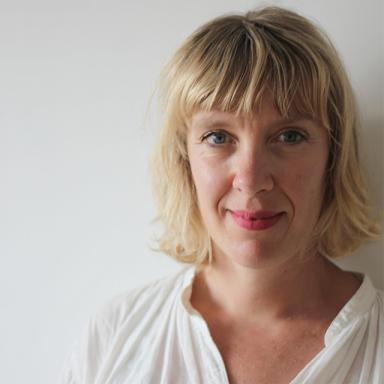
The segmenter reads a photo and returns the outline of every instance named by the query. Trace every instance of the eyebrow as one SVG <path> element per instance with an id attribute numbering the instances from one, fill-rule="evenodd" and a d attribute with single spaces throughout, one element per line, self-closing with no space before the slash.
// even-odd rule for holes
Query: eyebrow
<path id="1" fill-rule="evenodd" d="M 221 118 L 209 117 L 204 117 L 199 120 L 195 124 L 197 128 L 206 128 L 210 129 L 228 127 L 232 126 L 231 122 L 229 122 Z M 310 116 L 300 115 L 301 116 L 296 116 L 285 118 L 279 119 L 269 124 L 269 128 L 275 128 L 280 126 L 309 121 L 316 123 L 318 122 Z"/>
<path id="2" fill-rule="evenodd" d="M 299 116 L 296 116 L 287 118 L 283 118 L 274 122 L 271 124 L 269 125 L 272 127 L 276 127 L 284 125 L 288 125 L 293 124 L 305 122 L 314 122 L 316 121 L 312 118 L 308 116 L 304 116 L 303 115 Z"/>
<path id="3" fill-rule="evenodd" d="M 196 122 L 195 126 L 199 128 L 201 127 L 208 128 L 213 128 L 228 127 L 232 125 L 234 125 L 224 120 L 218 119 L 204 118 Z"/>

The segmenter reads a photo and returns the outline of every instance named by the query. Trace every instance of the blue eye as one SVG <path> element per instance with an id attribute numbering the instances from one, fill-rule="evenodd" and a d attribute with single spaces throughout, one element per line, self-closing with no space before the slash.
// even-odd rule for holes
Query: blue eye
<path id="1" fill-rule="evenodd" d="M 294 144 L 299 143 L 305 140 L 306 140 L 306 136 L 300 132 L 295 130 L 289 130 L 280 134 L 278 137 L 279 140 L 288 144 Z"/>
<path id="2" fill-rule="evenodd" d="M 203 140 L 207 140 L 208 143 L 212 145 L 218 145 L 225 144 L 227 141 L 227 134 L 226 134 L 223 132 L 211 132 L 209 133 L 203 137 Z"/>

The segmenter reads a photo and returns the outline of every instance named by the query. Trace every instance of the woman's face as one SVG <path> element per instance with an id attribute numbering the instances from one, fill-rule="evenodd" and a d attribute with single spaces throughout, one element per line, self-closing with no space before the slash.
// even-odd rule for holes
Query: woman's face
<path id="1" fill-rule="evenodd" d="M 207 230 L 212 240 L 213 258 L 223 257 L 247 267 L 260 268 L 270 266 L 288 259 L 296 255 L 300 247 L 309 247 L 311 236 L 319 215 L 325 186 L 325 176 L 328 153 L 328 136 L 325 128 L 315 121 L 300 117 L 289 121 L 284 120 L 270 101 L 265 101 L 251 118 L 220 111 L 198 111 L 192 115 L 188 123 L 187 147 L 192 175 L 195 184 L 200 212 Z"/>

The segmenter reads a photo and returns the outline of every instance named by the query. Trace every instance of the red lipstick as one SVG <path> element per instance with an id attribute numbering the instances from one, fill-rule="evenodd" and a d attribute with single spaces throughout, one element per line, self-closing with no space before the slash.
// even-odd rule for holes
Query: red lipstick
<path id="1" fill-rule="evenodd" d="M 264 230 L 271 227 L 277 223 L 285 212 L 261 211 L 256 211 L 252 212 L 248 211 L 236 210 L 238 211 L 230 211 L 231 214 L 235 222 L 242 228 L 250 230 Z"/>

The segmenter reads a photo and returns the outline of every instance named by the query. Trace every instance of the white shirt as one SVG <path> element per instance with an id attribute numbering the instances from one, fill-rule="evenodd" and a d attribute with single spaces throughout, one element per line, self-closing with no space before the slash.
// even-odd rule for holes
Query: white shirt
<path id="1" fill-rule="evenodd" d="M 187 267 L 173 276 L 156 281 L 143 287 L 117 297 L 110 302 L 94 317 L 89 321 L 82 339 L 68 359 L 60 380 L 62 384 L 199 384 L 228 384 L 228 379 L 222 358 L 201 315 L 191 307 L 190 300 L 192 283 L 195 273 L 195 267 Z M 325 334 L 325 346 L 303 369 L 290 384 L 384 384 L 384 292 L 374 288 L 367 275 L 358 274 L 363 280 L 361 286 L 334 319 Z"/>

